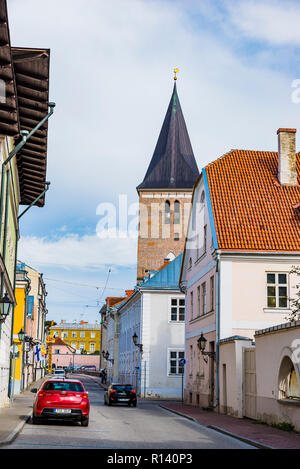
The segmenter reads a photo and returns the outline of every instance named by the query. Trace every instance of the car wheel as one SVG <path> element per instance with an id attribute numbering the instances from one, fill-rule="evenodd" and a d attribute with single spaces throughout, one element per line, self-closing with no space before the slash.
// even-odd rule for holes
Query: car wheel
<path id="1" fill-rule="evenodd" d="M 89 418 L 85 418 L 81 421 L 81 425 L 84 427 L 87 427 L 89 424 Z"/>
<path id="2" fill-rule="evenodd" d="M 128 407 L 131 407 L 131 403 L 128 403 Z"/>
<path id="3" fill-rule="evenodd" d="M 33 415 L 32 414 L 32 418 L 31 421 L 32 419 L 32 424 L 34 424 L 35 425 L 40 423 L 40 419 L 36 417 Z"/>

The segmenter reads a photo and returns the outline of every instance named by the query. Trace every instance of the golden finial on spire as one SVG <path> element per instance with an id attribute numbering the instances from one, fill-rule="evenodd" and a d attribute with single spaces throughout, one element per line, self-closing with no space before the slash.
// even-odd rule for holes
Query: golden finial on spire
<path id="1" fill-rule="evenodd" d="M 176 82 L 177 78 L 177 74 L 179 71 L 178 67 L 177 69 L 176 67 L 174 70 L 174 79 Z"/>

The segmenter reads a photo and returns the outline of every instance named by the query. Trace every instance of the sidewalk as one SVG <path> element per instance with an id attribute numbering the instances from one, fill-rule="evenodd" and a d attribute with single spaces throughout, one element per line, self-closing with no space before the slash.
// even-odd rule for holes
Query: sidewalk
<path id="1" fill-rule="evenodd" d="M 27 421 L 28 421 L 32 414 L 32 407 L 34 398 L 34 394 L 33 394 L 28 390 L 17 396 L 15 396 L 11 407 L 1 408 L 0 411 L 0 446 L 6 445 L 11 443 L 17 436 L 21 431 Z M 32 384 L 30 388 L 39 388 L 44 378 L 43 378 Z"/>
<path id="2" fill-rule="evenodd" d="M 277 449 L 300 449 L 300 434 L 280 430 L 264 424 L 257 423 L 249 419 L 241 419 L 221 414 L 216 413 L 212 411 L 203 410 L 200 408 L 178 403 L 161 404 L 161 407 L 195 421 L 203 425 L 241 440 L 260 448 Z"/>

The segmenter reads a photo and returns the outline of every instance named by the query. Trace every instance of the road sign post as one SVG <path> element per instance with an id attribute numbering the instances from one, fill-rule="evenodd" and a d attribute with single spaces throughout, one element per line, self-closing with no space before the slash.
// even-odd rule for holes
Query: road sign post
<path id="1" fill-rule="evenodd" d="M 182 394 L 181 392 L 182 396 L 181 396 L 182 398 L 182 406 L 184 402 L 184 366 L 186 362 L 187 361 L 183 358 L 179 360 L 179 364 L 182 368 Z"/>

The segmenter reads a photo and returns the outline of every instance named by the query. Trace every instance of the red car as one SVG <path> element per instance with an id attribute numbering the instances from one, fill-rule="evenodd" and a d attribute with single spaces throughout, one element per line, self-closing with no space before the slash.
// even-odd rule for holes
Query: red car
<path id="1" fill-rule="evenodd" d="M 81 381 L 68 379 L 49 379 L 43 383 L 42 387 L 38 390 L 35 388 L 30 391 L 37 394 L 33 406 L 32 423 L 35 424 L 39 423 L 43 419 L 63 419 L 80 421 L 82 426 L 88 427 L 89 421 L 89 415 L 90 407 L 88 395 Z"/>

